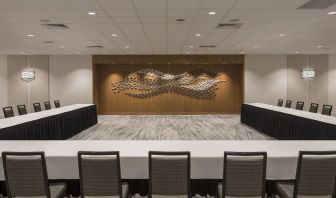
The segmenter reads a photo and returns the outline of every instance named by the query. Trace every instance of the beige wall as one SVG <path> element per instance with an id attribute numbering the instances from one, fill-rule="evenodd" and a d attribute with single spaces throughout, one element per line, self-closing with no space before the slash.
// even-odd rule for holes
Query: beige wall
<path id="1" fill-rule="evenodd" d="M 0 107 L 8 106 L 7 105 L 7 56 L 0 56 Z M 1 108 L 0 117 L 1 118 L 3 117 L 3 113 Z"/>
<path id="2" fill-rule="evenodd" d="M 287 98 L 287 55 L 245 55 L 245 102 L 249 103 L 252 102 L 258 102 L 270 104 L 275 104 L 279 98 Z"/>
<path id="3" fill-rule="evenodd" d="M 61 56 L 50 56 L 50 100 L 59 99 L 62 105 L 66 105 L 78 103 L 92 103 L 92 96 L 93 98 L 92 89 L 92 56 L 89 55 L 85 56 L 59 55 Z"/>
<path id="4" fill-rule="evenodd" d="M 328 101 L 329 104 L 333 105 L 334 108 L 333 111 L 336 112 L 336 55 L 330 55 L 329 58 L 329 69 L 328 86 L 328 90 L 329 94 Z"/>
<path id="5" fill-rule="evenodd" d="M 42 107 L 43 102 L 49 100 L 49 92 L 48 94 L 49 86 L 49 76 L 48 71 L 49 69 L 48 56 L 29 56 L 29 65 L 28 62 L 28 56 L 23 55 L 12 56 L 8 56 L 8 62 L 7 60 L 8 69 L 7 73 L 8 79 L 8 100 L 9 105 L 13 106 L 13 108 L 16 112 L 16 106 L 19 104 L 25 104 L 29 112 L 33 112 L 32 103 L 37 102 L 41 102 Z M 20 72 L 25 68 L 27 68 L 27 64 L 29 68 L 35 71 L 36 79 L 33 81 L 28 83 L 21 80 L 20 77 Z"/>
<path id="6" fill-rule="evenodd" d="M 307 110 L 311 102 L 318 103 L 321 105 L 328 104 L 328 88 L 329 80 L 328 82 L 329 63 L 329 59 L 328 55 L 310 55 L 309 58 L 310 63 L 310 67 L 314 68 L 316 75 L 315 79 L 311 80 L 303 80 L 301 77 L 301 70 L 307 67 L 307 56 L 303 55 L 289 55 L 287 63 L 288 67 L 288 99 L 293 100 L 294 103 L 299 100 L 305 102 L 305 109 Z"/>

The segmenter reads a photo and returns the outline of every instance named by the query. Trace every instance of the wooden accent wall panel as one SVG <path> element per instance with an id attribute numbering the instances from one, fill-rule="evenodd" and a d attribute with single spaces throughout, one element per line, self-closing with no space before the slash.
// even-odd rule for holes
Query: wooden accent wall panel
<path id="1" fill-rule="evenodd" d="M 93 86 L 94 100 L 98 107 L 98 113 L 103 115 L 124 114 L 203 114 L 226 113 L 239 113 L 241 105 L 244 99 L 243 94 L 243 63 L 235 62 L 235 64 L 222 64 L 224 63 L 209 64 L 211 61 L 201 64 L 175 64 L 173 59 L 168 63 L 155 64 L 149 62 L 157 57 L 150 59 L 150 55 L 145 57 L 151 60 L 146 63 L 138 60 L 140 64 L 120 64 L 113 62 L 116 64 L 106 64 L 108 61 L 101 62 L 101 60 L 117 60 L 121 56 L 94 56 L 93 76 Z M 156 69 L 162 72 L 174 74 L 179 74 L 198 69 L 203 69 L 215 73 L 219 73 L 218 79 L 227 81 L 217 84 L 216 98 L 208 100 L 202 100 L 175 94 L 164 94 L 144 99 L 140 99 L 128 96 L 124 92 L 116 93 L 112 92 L 112 83 L 121 80 L 123 71 L 134 72 L 146 68 Z M 125 55 L 122 59 L 126 62 Z M 129 61 L 135 59 L 127 59 Z M 112 57 L 119 57 L 114 59 Z"/>

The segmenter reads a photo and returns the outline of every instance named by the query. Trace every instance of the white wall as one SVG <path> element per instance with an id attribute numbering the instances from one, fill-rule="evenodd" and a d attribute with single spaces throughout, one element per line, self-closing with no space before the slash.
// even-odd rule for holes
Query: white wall
<path id="1" fill-rule="evenodd" d="M 334 108 L 333 111 L 336 112 L 336 55 L 329 55 L 329 69 L 328 86 L 328 90 L 329 94 L 328 101 L 329 104 L 333 105 Z"/>
<path id="2" fill-rule="evenodd" d="M 7 95 L 7 56 L 0 56 L 0 107 L 8 106 Z M 3 112 L 1 110 L 0 114 L 0 118 L 4 117 L 3 116 Z M 0 108 L 1 109 L 3 108 Z"/>
<path id="3" fill-rule="evenodd" d="M 287 99 L 287 55 L 245 55 L 245 83 L 245 102 L 249 103 L 254 102 L 258 102 L 270 104 L 275 104 L 279 98 Z"/>
<path id="4" fill-rule="evenodd" d="M 93 94 L 92 91 L 92 56 L 90 55 L 83 56 L 75 55 L 59 55 L 55 56 L 49 56 L 49 68 L 50 90 L 50 100 L 59 99 L 62 105 L 68 105 L 78 103 L 92 103 Z"/>

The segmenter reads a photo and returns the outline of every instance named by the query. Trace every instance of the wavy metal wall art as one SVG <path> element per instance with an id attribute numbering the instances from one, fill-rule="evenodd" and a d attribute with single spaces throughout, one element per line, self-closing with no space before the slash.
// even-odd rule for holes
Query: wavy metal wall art
<path id="1" fill-rule="evenodd" d="M 173 93 L 182 95 L 198 99 L 213 99 L 215 96 L 216 85 L 220 83 L 226 81 L 215 79 L 219 75 L 203 70 L 195 70 L 188 73 L 187 72 L 177 75 L 173 75 L 168 73 L 164 73 L 157 70 L 151 69 L 142 69 L 140 70 L 129 74 L 125 76 L 123 80 L 113 83 L 112 84 L 112 90 L 116 93 L 123 91 L 128 95 L 137 98 L 147 98 L 167 93 Z"/>

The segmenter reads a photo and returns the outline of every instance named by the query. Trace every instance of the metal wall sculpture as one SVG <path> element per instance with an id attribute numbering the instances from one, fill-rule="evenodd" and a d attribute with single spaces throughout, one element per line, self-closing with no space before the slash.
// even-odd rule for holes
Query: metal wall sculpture
<path id="1" fill-rule="evenodd" d="M 173 93 L 182 95 L 198 99 L 213 99 L 215 96 L 216 85 L 220 83 L 226 81 L 215 79 L 219 75 L 203 70 L 195 70 L 188 73 L 187 72 L 177 75 L 173 75 L 168 73 L 164 73 L 157 70 L 151 69 L 143 69 L 126 75 L 123 80 L 118 82 L 112 83 L 112 90 L 116 93 L 123 91 L 127 91 L 125 93 L 130 96 L 138 98 L 146 98 L 156 96 L 162 94 L 169 93 Z"/>

